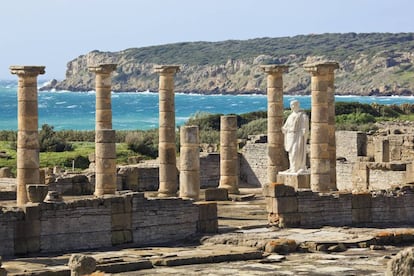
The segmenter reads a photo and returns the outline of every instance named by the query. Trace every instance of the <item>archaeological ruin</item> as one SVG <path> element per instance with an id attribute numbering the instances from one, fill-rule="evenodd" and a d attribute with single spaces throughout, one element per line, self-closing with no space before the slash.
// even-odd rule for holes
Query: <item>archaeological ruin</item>
<path id="1" fill-rule="evenodd" d="M 168 244 L 199 235 L 214 234 L 219 231 L 219 219 L 233 214 L 219 214 L 218 202 L 230 199 L 234 202 L 256 197 L 242 194 L 243 187 L 259 189 L 265 202 L 266 225 L 280 228 L 315 228 L 327 226 L 392 227 L 412 225 L 414 221 L 414 151 L 414 131 L 402 124 L 393 128 L 386 127 L 375 134 L 350 131 L 335 131 L 334 72 L 340 66 L 335 62 L 322 62 L 303 66 L 311 78 L 311 95 L 310 138 L 306 147 L 306 168 L 296 172 L 289 171 L 289 161 L 283 130 L 283 75 L 290 68 L 285 65 L 265 65 L 260 67 L 267 76 L 267 133 L 250 137 L 241 149 L 237 139 L 237 115 L 225 115 L 220 117 L 220 145 L 200 145 L 198 126 L 180 126 L 180 155 L 177 158 L 174 89 L 174 77 L 181 67 L 174 65 L 163 65 L 155 68 L 155 73 L 159 74 L 159 156 L 157 160 L 139 161 L 129 165 L 116 164 L 115 132 L 112 128 L 111 75 L 116 69 L 117 64 L 101 64 L 89 66 L 89 71 L 95 74 L 96 96 L 95 154 L 89 157 L 92 162 L 89 170 L 80 174 L 61 173 L 58 169 L 39 168 L 37 76 L 45 73 L 45 66 L 10 66 L 11 73 L 18 75 L 18 109 L 17 176 L 14 180 L 6 170 L 0 170 L 0 187 L 15 186 L 15 190 L 0 191 L 0 204 L 5 203 L 0 210 L 0 256 L 12 256 L 109 248 L 114 246 L 137 247 Z"/>

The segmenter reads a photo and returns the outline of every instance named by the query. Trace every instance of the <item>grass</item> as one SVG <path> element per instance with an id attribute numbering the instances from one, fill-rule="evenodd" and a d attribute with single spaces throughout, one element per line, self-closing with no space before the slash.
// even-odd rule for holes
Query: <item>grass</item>
<path id="1" fill-rule="evenodd" d="M 94 153 L 94 147 L 95 147 L 93 142 L 73 142 L 74 151 L 58 152 L 40 152 L 40 167 L 50 167 L 59 166 L 63 168 L 72 168 L 72 161 L 75 160 L 75 168 L 79 170 L 83 169 L 87 163 L 85 163 L 88 158 L 89 154 Z M 13 173 L 16 174 L 16 151 L 13 147 L 11 142 L 4 141 L 0 141 L 0 150 L 4 151 L 11 157 L 8 159 L 0 158 L 0 167 L 10 167 Z M 136 156 L 137 154 L 128 149 L 126 143 L 116 143 L 117 159 L 117 164 L 120 165 L 127 164 L 129 156 Z"/>

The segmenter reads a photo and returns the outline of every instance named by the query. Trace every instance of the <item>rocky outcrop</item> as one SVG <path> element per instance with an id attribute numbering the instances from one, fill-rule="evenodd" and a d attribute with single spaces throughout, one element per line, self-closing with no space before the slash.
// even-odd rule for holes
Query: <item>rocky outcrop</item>
<path id="1" fill-rule="evenodd" d="M 285 92 L 289 94 L 310 94 L 310 76 L 303 68 L 303 64 L 320 60 L 337 60 L 340 64 L 340 69 L 335 72 L 336 94 L 384 95 L 410 95 L 414 93 L 414 54 L 412 50 L 414 43 L 414 34 L 408 34 L 355 34 L 325 34 L 316 37 L 304 36 L 280 39 L 261 39 L 253 40 L 210 43 L 181 43 L 126 50 L 118 52 L 104 52 L 94 51 L 70 61 L 67 66 L 66 79 L 60 82 L 53 82 L 40 89 L 45 90 L 51 89 L 77 91 L 94 90 L 94 76 L 86 70 L 88 66 L 100 63 L 117 63 L 118 67 L 114 73 L 112 89 L 116 91 L 156 91 L 158 87 L 158 75 L 154 73 L 154 66 L 161 63 L 168 64 L 175 63 L 181 65 L 181 71 L 175 76 L 176 91 L 187 93 L 264 93 L 266 88 L 265 74 L 261 70 L 259 65 L 279 63 L 290 65 L 289 73 L 284 76 Z M 259 43 L 268 43 L 270 46 L 262 50 Z M 358 42 L 358 47 L 349 42 L 351 38 Z M 227 57 L 223 45 L 230 49 Z M 237 53 L 236 47 L 242 49 Z M 309 42 L 316 40 L 315 45 Z M 276 41 L 275 45 L 270 45 Z"/>

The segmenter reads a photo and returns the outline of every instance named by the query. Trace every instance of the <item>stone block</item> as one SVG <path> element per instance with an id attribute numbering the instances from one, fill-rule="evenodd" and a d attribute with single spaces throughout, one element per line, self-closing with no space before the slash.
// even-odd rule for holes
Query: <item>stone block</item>
<path id="1" fill-rule="evenodd" d="M 198 221 L 197 224 L 197 232 L 200 233 L 217 233 L 218 231 L 218 221 L 216 220 L 205 220 L 203 221 Z"/>
<path id="2" fill-rule="evenodd" d="M 372 213 L 370 208 L 365 208 L 361 209 L 352 209 L 352 224 L 360 224 L 371 223 L 372 221 Z"/>
<path id="3" fill-rule="evenodd" d="M 118 230 L 131 228 L 131 213 L 120 213 L 116 214 L 112 214 L 111 217 L 111 229 L 114 230 Z"/>
<path id="4" fill-rule="evenodd" d="M 95 143 L 115 143 L 116 141 L 116 137 L 115 130 L 109 129 L 100 129 L 96 130 L 95 139 Z"/>
<path id="5" fill-rule="evenodd" d="M 296 213 L 298 210 L 298 201 L 296 196 L 291 196 L 293 197 L 280 197 L 272 198 L 271 203 L 270 201 L 271 207 L 271 213 L 283 214 L 290 213 Z M 270 205 L 269 208 L 270 210 Z"/>
<path id="6" fill-rule="evenodd" d="M 294 187 L 286 185 L 282 183 L 277 182 L 275 183 L 271 183 L 263 187 L 263 193 L 265 197 L 277 197 L 294 196 L 296 195 L 296 191 L 295 191 Z"/>
<path id="7" fill-rule="evenodd" d="M 286 184 L 285 185 L 293 187 L 295 190 L 300 189 L 310 189 L 310 173 L 296 174 L 298 173 L 286 173 L 280 172 L 277 177 L 277 182 L 282 183 Z"/>
<path id="8" fill-rule="evenodd" d="M 118 230 L 116 231 L 112 231 L 111 234 L 112 234 L 111 239 L 112 245 L 117 245 L 132 242 L 132 234 L 131 230 Z"/>
<path id="9" fill-rule="evenodd" d="M 193 203 L 198 207 L 199 214 L 198 219 L 199 221 L 208 220 L 212 220 L 217 219 L 217 203 L 215 202 L 195 202 L 197 203 Z"/>
<path id="10" fill-rule="evenodd" d="M 301 215 L 298 213 L 287 213 L 283 214 L 279 214 L 278 217 L 278 226 L 282 228 L 291 227 L 297 227 L 301 226 Z"/>
<path id="11" fill-rule="evenodd" d="M 210 188 L 205 190 L 205 200 L 208 201 L 227 201 L 228 199 L 228 193 L 227 189 L 223 188 Z"/>
<path id="12" fill-rule="evenodd" d="M 369 210 L 372 206 L 372 197 L 371 193 L 354 193 L 356 194 L 352 194 L 352 209 L 362 209 L 369 208 Z"/>

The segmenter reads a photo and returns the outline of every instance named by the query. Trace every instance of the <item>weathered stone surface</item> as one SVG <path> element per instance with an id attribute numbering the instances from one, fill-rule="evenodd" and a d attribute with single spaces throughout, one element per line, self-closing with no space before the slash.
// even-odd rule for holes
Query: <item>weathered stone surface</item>
<path id="1" fill-rule="evenodd" d="M 408 248 L 402 251 L 401 251 L 394 257 L 389 261 L 387 265 L 387 269 L 385 275 L 390 276 L 409 276 L 414 275 L 414 248 Z"/>
<path id="2" fill-rule="evenodd" d="M 68 266 L 71 270 L 71 276 L 76 276 L 87 275 L 95 271 L 96 267 L 96 261 L 93 257 L 85 255 L 79 254 L 72 254 L 69 260 L 68 265 Z"/>

